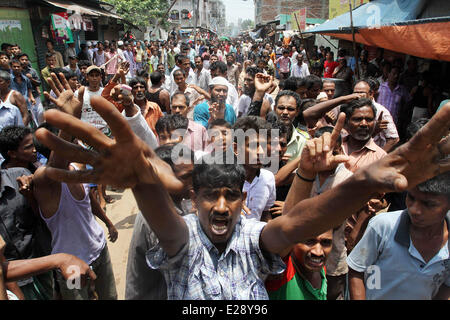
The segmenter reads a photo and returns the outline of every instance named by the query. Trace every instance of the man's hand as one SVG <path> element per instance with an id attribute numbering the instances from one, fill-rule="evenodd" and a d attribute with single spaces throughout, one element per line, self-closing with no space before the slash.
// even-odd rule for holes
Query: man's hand
<path id="1" fill-rule="evenodd" d="M 277 215 L 281 215 L 283 211 L 284 203 L 286 202 L 282 201 L 275 201 L 274 206 L 271 208 L 269 210 L 271 214 L 277 216 Z"/>
<path id="2" fill-rule="evenodd" d="M 118 232 L 114 225 L 112 224 L 108 226 L 109 240 L 114 243 L 117 240 L 118 236 Z"/>
<path id="3" fill-rule="evenodd" d="M 81 278 L 81 286 L 83 287 L 92 280 L 92 282 L 96 279 L 96 275 L 94 272 L 89 266 L 89 265 L 82 260 L 73 255 L 67 254 L 59 254 L 63 256 L 61 256 L 61 261 L 57 266 L 60 271 L 62 275 L 66 280 L 74 276 L 74 270 L 79 270 L 79 274 Z"/>
<path id="4" fill-rule="evenodd" d="M 91 170 L 69 171 L 69 170 L 46 167 L 44 172 L 53 180 L 70 183 L 84 183 L 89 182 L 117 187 L 134 187 L 137 183 L 150 184 L 161 184 L 162 179 L 165 186 L 176 189 L 182 189 L 183 185 L 174 175 L 170 166 L 156 155 L 152 149 L 148 146 L 133 133 L 127 121 L 114 106 L 104 98 L 96 96 L 91 98 L 91 105 L 107 123 L 111 130 L 115 140 L 106 137 L 101 131 L 86 123 L 69 115 L 56 110 L 50 110 L 45 113 L 45 117 L 48 122 L 58 128 L 62 128 L 69 134 L 78 138 L 94 148 L 94 150 L 81 149 L 75 145 L 63 140 L 42 128 L 36 131 L 36 137 L 58 155 L 71 161 L 90 164 L 94 168 Z"/>
<path id="5" fill-rule="evenodd" d="M 427 180 L 439 174 L 446 172 L 450 170 L 450 138 L 449 134 L 450 112 L 450 103 L 447 103 L 439 112 L 435 114 L 429 122 L 422 128 L 407 142 L 376 162 L 354 173 L 368 181 L 367 185 L 373 187 L 378 193 L 387 192 L 400 192 L 412 188 L 418 184 Z"/>
<path id="6" fill-rule="evenodd" d="M 375 136 L 382 131 L 387 129 L 389 122 L 388 120 L 383 120 L 383 112 L 382 110 L 376 122 L 376 124 L 374 132 L 375 133 L 371 136 Z"/>
<path id="7" fill-rule="evenodd" d="M 33 180 L 33 175 L 26 176 L 24 175 L 17 178 L 17 181 L 19 185 L 19 192 L 26 198 L 33 197 L 33 190 L 32 186 Z"/>
<path id="8" fill-rule="evenodd" d="M 273 84 L 273 77 L 268 75 L 264 75 L 263 73 L 257 73 L 255 76 L 255 87 L 256 91 L 261 92 L 266 92 L 270 89 Z"/>
<path id="9" fill-rule="evenodd" d="M 118 68 L 117 73 L 120 76 L 126 76 L 126 75 L 129 71 L 130 66 L 129 62 L 125 61 L 120 63 Z"/>
<path id="10" fill-rule="evenodd" d="M 353 93 L 349 95 L 342 97 L 344 98 L 344 102 L 342 103 L 348 103 L 356 99 L 359 99 L 366 98 L 366 94 L 364 93 Z"/>
<path id="11" fill-rule="evenodd" d="M 215 103 L 211 103 L 209 107 L 210 121 L 213 121 L 217 119 L 219 115 L 220 109 L 219 103 L 217 102 L 213 102 Z"/>
<path id="12" fill-rule="evenodd" d="M 349 157 L 344 155 L 333 155 L 333 151 L 345 122 L 345 114 L 341 113 L 335 126 L 332 133 L 324 133 L 321 137 L 308 140 L 302 152 L 301 159 L 299 166 L 300 174 L 308 178 L 314 178 L 318 172 L 332 170 L 340 163 L 349 161 Z"/>
<path id="13" fill-rule="evenodd" d="M 59 73 L 59 80 L 55 73 L 51 73 L 51 78 L 47 78 L 48 83 L 50 87 L 53 91 L 57 97 L 57 99 L 53 98 L 48 92 L 44 91 L 44 96 L 58 107 L 62 111 L 77 118 L 81 118 L 81 112 L 82 102 L 77 99 L 74 95 L 74 93 L 65 77 L 62 73 Z"/>

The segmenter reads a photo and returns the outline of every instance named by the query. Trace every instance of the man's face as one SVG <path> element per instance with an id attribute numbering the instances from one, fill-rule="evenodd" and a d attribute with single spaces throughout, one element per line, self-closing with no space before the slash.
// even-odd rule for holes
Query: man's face
<path id="1" fill-rule="evenodd" d="M 77 64 L 78 60 L 75 58 L 76 59 L 70 58 L 69 59 L 69 63 L 71 67 L 75 67 Z"/>
<path id="2" fill-rule="evenodd" d="M 233 56 L 228 56 L 226 57 L 227 63 L 228 67 L 229 66 L 233 65 L 234 61 L 234 60 Z"/>
<path id="3" fill-rule="evenodd" d="M 87 74 L 87 80 L 90 86 L 99 86 L 102 80 L 100 72 L 94 70 Z"/>
<path id="4" fill-rule="evenodd" d="M 353 112 L 352 116 L 348 119 L 347 124 L 347 130 L 352 137 L 356 140 L 361 141 L 368 141 L 372 135 L 375 127 L 375 116 L 372 109 L 368 106 L 363 106 L 365 107 L 358 108 Z"/>
<path id="5" fill-rule="evenodd" d="M 37 154 L 36 149 L 33 142 L 33 138 L 32 134 L 28 134 L 28 135 L 24 137 L 24 138 L 19 145 L 17 150 L 13 151 L 10 151 L 10 157 L 15 159 L 17 161 L 29 163 L 33 163 L 37 161 Z"/>
<path id="6" fill-rule="evenodd" d="M 186 60 L 183 60 L 181 68 L 187 76 L 189 74 L 190 66 L 191 66 L 190 64 L 190 60 L 188 59 L 184 59 Z"/>
<path id="7" fill-rule="evenodd" d="M 250 75 L 246 73 L 244 79 L 244 94 L 245 94 L 251 97 L 254 95 L 255 91 L 255 77 L 253 77 Z"/>
<path id="8" fill-rule="evenodd" d="M 179 87 L 185 84 L 185 79 L 184 75 L 180 72 L 175 75 L 174 76 L 174 80 L 177 86 Z"/>
<path id="9" fill-rule="evenodd" d="M 211 99 L 213 102 L 217 102 L 221 105 L 225 105 L 226 99 L 227 99 L 228 87 L 224 85 L 216 85 L 212 87 L 211 92 Z"/>
<path id="10" fill-rule="evenodd" d="M 68 79 L 68 82 L 72 90 L 74 90 L 74 91 L 78 89 L 79 88 L 79 84 L 78 79 L 75 75 L 75 77 L 72 77 Z"/>
<path id="11" fill-rule="evenodd" d="M 227 241 L 230 239 L 241 213 L 244 198 L 241 191 L 238 187 L 228 188 L 230 187 L 214 188 L 201 188 L 193 197 L 199 220 L 203 230 L 212 243 L 217 247 L 225 249 Z"/>
<path id="12" fill-rule="evenodd" d="M 28 66 L 29 65 L 29 61 L 27 56 L 23 56 L 19 58 L 19 60 L 23 68 Z"/>
<path id="13" fill-rule="evenodd" d="M 201 58 L 200 57 L 196 57 L 194 61 L 195 61 L 195 65 L 197 69 L 197 70 L 201 70 L 203 67 L 203 63 Z"/>
<path id="14" fill-rule="evenodd" d="M 450 209 L 450 199 L 445 195 L 422 192 L 416 187 L 411 190 L 409 190 L 406 199 L 406 204 L 411 221 L 411 224 L 415 227 L 420 228 L 424 228 L 440 224 L 443 220 Z"/>
<path id="15" fill-rule="evenodd" d="M 81 66 L 83 67 L 80 67 L 80 71 L 83 76 L 87 75 L 86 74 L 87 68 L 89 67 L 85 66 Z"/>
<path id="16" fill-rule="evenodd" d="M 4 91 L 8 89 L 10 84 L 10 81 L 6 81 L 6 80 L 0 78 L 0 90 Z"/>
<path id="17" fill-rule="evenodd" d="M 210 61 L 211 64 L 218 61 L 218 57 L 216 56 L 211 56 Z"/>
<path id="18" fill-rule="evenodd" d="M 323 85 L 323 91 L 327 94 L 328 100 L 329 100 L 333 99 L 335 92 L 335 83 L 333 82 L 325 82 Z"/>
<path id="19" fill-rule="evenodd" d="M 51 57 L 46 58 L 47 67 L 48 65 L 50 68 L 54 68 L 56 64 L 56 58 L 53 56 Z"/>
<path id="20" fill-rule="evenodd" d="M 13 63 L 11 64 L 11 68 L 12 70 L 14 75 L 17 76 L 21 74 L 22 70 L 21 64 L 19 63 Z"/>
<path id="21" fill-rule="evenodd" d="M 353 93 L 361 93 L 365 95 L 365 98 L 373 98 L 372 94 L 371 93 L 369 85 L 365 82 L 360 82 L 356 84 L 354 88 Z"/>
<path id="22" fill-rule="evenodd" d="M 5 69 L 9 69 L 9 65 L 10 61 L 9 57 L 6 55 L 1 55 L 0 58 L 0 65 Z"/>
<path id="23" fill-rule="evenodd" d="M 245 166 L 250 167 L 254 169 L 260 169 L 263 165 L 264 160 L 266 156 L 267 143 L 267 139 L 265 136 L 261 135 L 255 133 L 255 134 L 245 137 L 245 144 L 237 145 L 237 151 L 238 155 L 241 154 L 245 156 L 243 160 Z"/>
<path id="24" fill-rule="evenodd" d="M 17 46 L 13 46 L 12 48 L 11 46 L 11 53 L 15 56 L 16 56 L 21 53 L 21 49 Z"/>
<path id="25" fill-rule="evenodd" d="M 292 254 L 293 254 L 299 265 L 298 267 L 304 269 L 308 272 L 318 272 L 325 266 L 326 260 L 332 248 L 332 229 L 314 238 L 309 239 L 301 243 L 299 243 L 294 246 Z"/>
<path id="26" fill-rule="evenodd" d="M 208 131 L 209 139 L 209 143 L 214 145 L 214 150 L 216 150 L 225 151 L 232 146 L 232 136 L 231 129 L 223 126 L 215 126 L 209 130 Z"/>
<path id="27" fill-rule="evenodd" d="M 163 76 L 165 73 L 165 69 L 163 65 L 159 65 L 157 68 L 157 69 Z"/>
<path id="28" fill-rule="evenodd" d="M 174 130 L 170 132 L 165 131 L 158 133 L 158 137 L 159 143 L 160 146 L 168 144 L 175 144 L 179 143 L 183 141 L 183 136 L 181 133 L 182 130 Z"/>
<path id="29" fill-rule="evenodd" d="M 314 84 L 312 88 L 308 90 L 307 91 L 307 97 L 309 98 L 316 99 L 320 92 L 321 91 L 320 84 Z"/>
<path id="30" fill-rule="evenodd" d="M 176 95 L 173 99 L 171 105 L 171 113 L 174 114 L 179 114 L 185 117 L 187 117 L 188 110 L 188 106 L 187 106 L 185 97 L 182 95 Z"/>
<path id="31" fill-rule="evenodd" d="M 102 51 L 104 48 L 103 44 L 99 43 L 98 46 L 98 50 Z"/>
<path id="32" fill-rule="evenodd" d="M 303 56 L 302 54 L 298 54 L 296 57 L 298 65 L 302 65 L 303 61 Z"/>
<path id="33" fill-rule="evenodd" d="M 135 100 L 140 101 L 145 100 L 145 93 L 146 89 L 145 85 L 144 85 L 140 83 L 136 83 L 132 88 L 132 93 Z"/>
<path id="34" fill-rule="evenodd" d="M 392 83 L 397 83 L 399 79 L 399 69 L 397 68 L 392 68 L 390 72 L 388 77 L 388 81 Z"/>
<path id="35" fill-rule="evenodd" d="M 190 191 L 192 190 L 192 172 L 194 167 L 194 163 L 179 163 L 174 166 L 174 173 L 178 180 L 179 180 L 183 183 L 184 187 L 184 192 L 178 196 L 189 199 L 190 195 Z"/>
<path id="36" fill-rule="evenodd" d="M 277 149 L 279 157 L 280 161 L 286 152 L 287 150 L 287 143 L 288 145 L 287 136 L 285 135 L 280 135 L 278 138 Z"/>
<path id="37" fill-rule="evenodd" d="M 46 44 L 48 51 L 52 51 L 53 49 L 53 44 L 51 42 L 47 42 Z"/>
<path id="38" fill-rule="evenodd" d="M 284 96 L 280 97 L 276 106 L 275 109 L 278 119 L 280 119 L 285 125 L 290 126 L 291 126 L 293 121 L 298 114 L 299 112 L 295 98 L 291 96 Z"/>

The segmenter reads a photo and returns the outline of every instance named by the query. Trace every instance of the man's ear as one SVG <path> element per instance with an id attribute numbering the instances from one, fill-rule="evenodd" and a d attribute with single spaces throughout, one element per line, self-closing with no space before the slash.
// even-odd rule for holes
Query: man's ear
<path id="1" fill-rule="evenodd" d="M 231 143 L 233 144 L 233 147 L 234 153 L 237 157 L 239 153 L 238 150 L 238 146 L 236 142 Z"/>
<path id="2" fill-rule="evenodd" d="M 7 153 L 10 159 L 15 159 L 16 157 L 16 151 L 12 150 L 9 150 Z"/>
<path id="3" fill-rule="evenodd" d="M 196 194 L 192 188 L 189 193 L 190 194 L 190 198 L 193 210 L 194 209 L 197 213 L 198 209 L 196 203 L 197 198 Z"/>

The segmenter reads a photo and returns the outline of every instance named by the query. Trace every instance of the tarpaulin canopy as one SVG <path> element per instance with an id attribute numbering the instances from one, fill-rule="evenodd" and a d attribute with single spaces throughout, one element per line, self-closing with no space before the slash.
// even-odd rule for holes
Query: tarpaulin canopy
<path id="1" fill-rule="evenodd" d="M 417 19 L 430 5 L 438 5 L 437 1 L 407 0 L 376 0 L 360 6 L 352 11 L 356 42 L 378 47 L 419 57 L 438 60 L 450 61 L 450 14 L 443 10 L 444 17 L 430 17 L 422 19 Z M 348 12 L 307 31 L 309 33 L 318 33 L 346 40 L 352 41 L 352 33 L 350 25 L 350 13 Z"/>

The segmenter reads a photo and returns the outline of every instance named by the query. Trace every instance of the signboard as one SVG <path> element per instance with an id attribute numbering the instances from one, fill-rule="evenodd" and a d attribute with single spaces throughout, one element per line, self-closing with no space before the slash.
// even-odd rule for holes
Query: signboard
<path id="1" fill-rule="evenodd" d="M 329 19 L 332 19 L 336 17 L 349 11 L 349 0 L 329 0 Z M 353 9 L 361 5 L 369 2 L 369 0 L 350 0 L 352 5 Z"/>
<path id="2" fill-rule="evenodd" d="M 303 8 L 293 12 L 291 15 L 291 25 L 293 30 L 299 30 L 304 31 L 306 27 L 306 8 Z"/>
<path id="3" fill-rule="evenodd" d="M 0 20 L 0 31 L 12 31 L 13 28 L 18 28 L 16 29 L 22 30 L 21 20 Z"/>

